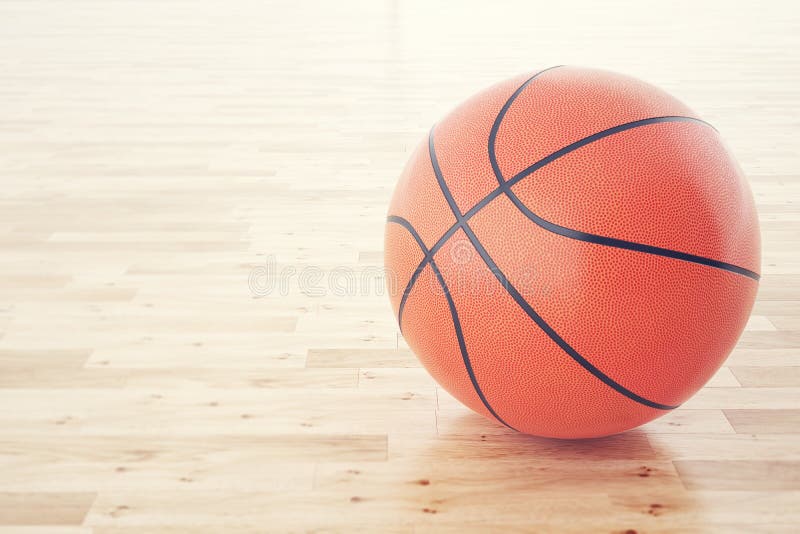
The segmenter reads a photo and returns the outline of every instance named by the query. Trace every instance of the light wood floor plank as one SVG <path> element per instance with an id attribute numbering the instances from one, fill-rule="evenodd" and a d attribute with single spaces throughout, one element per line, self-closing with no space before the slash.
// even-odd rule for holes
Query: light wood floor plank
<path id="1" fill-rule="evenodd" d="M 689 489 L 728 490 L 757 491 L 793 491 L 800 490 L 800 462 L 796 461 L 728 460 L 681 460 L 673 462 L 683 484 Z"/>
<path id="2" fill-rule="evenodd" d="M 723 411 L 736 432 L 750 434 L 800 434 L 800 409 L 789 409 L 727 409 Z M 788 443 L 797 438 L 792 435 L 784 439 Z"/>

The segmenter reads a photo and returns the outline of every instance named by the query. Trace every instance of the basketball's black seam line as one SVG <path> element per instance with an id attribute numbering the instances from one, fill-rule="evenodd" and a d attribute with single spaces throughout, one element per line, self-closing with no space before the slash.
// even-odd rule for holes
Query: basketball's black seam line
<path id="1" fill-rule="evenodd" d="M 394 215 L 388 215 L 387 218 L 387 222 L 393 222 L 402 226 L 410 233 L 417 243 L 424 254 L 426 255 L 428 254 L 428 250 L 424 242 L 419 234 L 410 222 L 406 219 L 402 217 Z"/>
<path id="2" fill-rule="evenodd" d="M 506 181 L 509 187 L 510 187 L 539 169 L 550 163 L 584 146 L 609 136 L 632 129 L 653 124 L 675 122 L 687 122 L 700 124 L 708 127 L 716 131 L 713 125 L 701 119 L 686 116 L 672 115 L 645 118 L 617 125 L 600 131 L 580 139 L 553 152 L 527 167 Z"/>
<path id="3" fill-rule="evenodd" d="M 523 90 L 535 79 L 546 72 L 564 66 L 558 65 L 540 71 L 530 77 L 517 89 L 514 92 L 499 111 L 495 119 L 490 132 L 488 150 L 490 163 L 496 175 L 500 175 L 499 165 L 496 158 L 495 144 L 498 131 L 504 117 L 512 104 Z"/>
<path id="4" fill-rule="evenodd" d="M 473 387 L 476 393 L 487 410 L 501 423 L 512 430 L 517 430 L 502 419 L 491 406 L 479 385 L 467 351 L 466 344 L 454 300 L 444 279 L 435 262 L 431 260 L 430 265 L 440 284 L 447 300 L 463 361 Z"/>
<path id="5" fill-rule="evenodd" d="M 543 158 L 519 173 L 488 194 L 465 213 L 462 219 L 469 220 L 493 200 L 505 192 L 505 188 L 511 187 L 538 169 L 567 154 L 590 143 L 619 132 L 649 124 L 667 122 L 697 122 L 714 129 L 711 124 L 696 118 L 679 116 L 663 116 L 650 118 L 623 124 L 598 132 L 564 147 Z M 742 267 L 721 261 L 663 248 L 584 233 L 573 230 L 560 235 L 592 243 L 638 251 L 704 265 L 747 277 L 757 281 L 760 280 L 760 274 Z M 428 256 L 421 261 L 408 283 L 404 296 L 412 288 L 420 271 L 424 268 L 432 257 L 461 226 L 462 222 L 457 220 L 430 249 Z M 540 218 L 540 220 L 549 223 L 550 228 L 542 227 L 548 230 L 559 228 L 570 230 Z"/>
<path id="6" fill-rule="evenodd" d="M 426 265 L 432 261 L 432 256 L 429 256 L 430 252 L 419 234 L 410 222 L 406 219 L 402 217 L 394 215 L 389 215 L 386 222 L 393 222 L 402 226 L 408 230 L 419 246 L 424 255 L 422 262 L 423 267 L 415 270 L 412 275 L 404 291 L 398 310 L 398 326 L 402 334 L 402 315 L 408 296 L 414 285 L 418 276 L 419 276 Z"/>
<path id="7" fill-rule="evenodd" d="M 523 214 L 542 228 L 562 236 L 591 243 L 668 257 L 730 271 L 757 280 L 761 278 L 759 274 L 739 266 L 718 260 L 674 250 L 585 232 L 558 225 L 539 216 L 524 204 L 511 189 L 512 185 L 545 165 L 567 153 L 571 152 L 594 141 L 622 131 L 644 125 L 665 122 L 676 122 L 683 121 L 698 122 L 717 130 L 709 123 L 692 117 L 672 116 L 654 117 L 631 122 L 609 128 L 582 139 L 565 147 L 527 168 L 506 183 L 496 158 L 496 138 L 505 116 L 513 103 L 526 87 L 549 68 L 527 79 L 508 99 L 498 113 L 490 131 L 488 142 L 488 153 L 490 162 L 499 184 L 509 198 Z"/>
<path id="8" fill-rule="evenodd" d="M 429 135 L 429 155 L 441 190 L 457 219 L 462 222 L 461 227 L 488 268 L 510 295 L 530 318 L 534 321 L 545 334 L 576 362 L 605 384 L 626 397 L 640 404 L 659 410 L 672 410 L 678 406 L 662 404 L 652 401 L 641 396 L 626 388 L 605 374 L 580 354 L 568 343 L 540 316 L 511 283 L 480 242 L 459 211 L 454 198 L 445 181 L 437 160 L 435 152 L 433 127 Z"/>
<path id="9" fill-rule="evenodd" d="M 575 361 L 597 378 L 616 391 L 636 402 L 660 410 L 671 410 L 677 408 L 677 405 L 668 405 L 655 402 L 639 395 L 620 384 L 604 373 L 579 353 L 550 326 L 533 308 L 506 277 L 481 244 L 469 226 L 465 225 L 464 230 L 471 242 L 490 270 L 509 294 L 544 333 Z"/>
<path id="10" fill-rule="evenodd" d="M 536 74 L 524 82 L 508 99 L 499 111 L 491 128 L 488 140 L 488 153 L 491 164 L 499 185 L 505 194 L 526 217 L 542 228 L 558 235 L 572 239 L 612 247 L 667 257 L 729 271 L 759 281 L 760 275 L 748 269 L 729 263 L 701 256 L 656 246 L 615 238 L 593 234 L 558 225 L 539 216 L 524 204 L 511 189 L 515 183 L 542 167 L 564 155 L 602 138 L 633 128 L 650 124 L 669 122 L 697 122 L 715 129 L 710 123 L 692 117 L 674 116 L 653 117 L 630 122 L 605 129 L 566 146 L 533 164 L 507 182 L 504 177 L 497 161 L 496 152 L 496 138 L 503 120 L 510 107 L 523 90 L 545 70 Z"/>
<path id="11" fill-rule="evenodd" d="M 457 221 L 463 228 L 466 223 L 464 216 L 457 204 L 445 180 L 440 166 L 436 154 L 434 142 L 434 132 L 436 125 L 429 130 L 428 140 L 429 156 L 437 182 L 444 197 Z"/>
<path id="12" fill-rule="evenodd" d="M 507 191 L 508 197 L 523 214 L 537 225 L 546 230 L 561 236 L 580 241 L 675 259 L 724 270 L 757 280 L 759 275 L 741 267 L 716 260 L 669 249 L 588 233 L 561 226 L 542 218 L 529 209 L 513 192 Z"/>
<path id="13" fill-rule="evenodd" d="M 402 331 L 402 315 L 408 295 L 416 282 L 416 280 L 421 272 L 428 263 L 432 260 L 433 256 L 441 247 L 460 227 L 460 223 L 456 223 L 448 230 L 426 254 L 424 258 L 420 262 L 410 278 L 404 291 L 399 308 L 398 315 L 398 322 Z"/>
<path id="14" fill-rule="evenodd" d="M 516 430 L 499 416 L 488 402 L 479 385 L 470 361 L 462 329 L 455 304 L 449 289 L 435 261 L 431 259 L 429 264 L 443 291 L 448 304 L 456 335 L 457 340 L 464 364 L 473 387 L 480 400 L 489 412 L 501 423 L 512 430 Z M 395 223 L 405 228 L 417 242 L 423 252 L 427 253 L 427 248 L 419 235 L 408 220 L 398 216 L 391 215 L 387 217 L 387 222 Z"/>

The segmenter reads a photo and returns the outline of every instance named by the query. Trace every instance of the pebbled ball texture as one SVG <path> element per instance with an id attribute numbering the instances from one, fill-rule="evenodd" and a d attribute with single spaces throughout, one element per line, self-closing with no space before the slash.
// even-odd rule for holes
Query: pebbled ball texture
<path id="1" fill-rule="evenodd" d="M 391 301 L 405 339 L 438 383 L 471 409 L 521 432 L 550 437 L 575 438 L 603 436 L 636 427 L 680 405 L 706 383 L 730 353 L 746 323 L 758 288 L 760 257 L 757 216 L 747 182 L 716 131 L 681 102 L 653 86 L 620 74 L 580 68 L 558 67 L 504 81 L 467 100 L 436 125 L 412 155 L 395 189 L 386 225 L 385 262 L 389 271 Z"/>

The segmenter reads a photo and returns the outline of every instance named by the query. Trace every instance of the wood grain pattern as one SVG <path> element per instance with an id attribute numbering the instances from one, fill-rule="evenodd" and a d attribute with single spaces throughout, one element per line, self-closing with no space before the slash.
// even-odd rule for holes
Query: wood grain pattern
<path id="1" fill-rule="evenodd" d="M 393 2 L 186 2 L 0 1 L 0 497 L 0 533 L 96 534 L 324 531 L 455 532 L 486 530 L 557 532 L 796 532 L 800 517 L 800 164 L 797 151 L 800 68 L 800 13 L 790 2 L 736 4 L 720 0 L 660 2 Z M 407 346 L 395 325 L 378 272 L 382 262 L 383 219 L 394 182 L 413 147 L 431 125 L 458 102 L 499 79 L 555 64 L 600 66 L 649 80 L 684 100 L 721 131 L 751 182 L 763 227 L 763 280 L 753 316 L 725 367 L 685 406 L 642 428 L 600 440 L 566 442 L 519 436 L 472 413 L 434 384 Z"/>

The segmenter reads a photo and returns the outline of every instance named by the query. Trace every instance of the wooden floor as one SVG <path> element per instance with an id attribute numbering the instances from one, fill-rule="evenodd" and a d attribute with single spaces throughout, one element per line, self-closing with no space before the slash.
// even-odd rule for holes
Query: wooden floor
<path id="1" fill-rule="evenodd" d="M 725 1 L 629 2 L 321 2 L 317 3 L 4 0 L 0 10 L 0 533 L 250 532 L 324 530 L 404 531 L 496 529 L 565 532 L 797 532 L 800 521 L 800 191 L 797 140 L 800 135 L 800 14 L 792 2 L 747 7 Z M 764 278 L 751 322 L 724 369 L 684 407 L 644 427 L 608 439 L 562 443 L 517 435 L 468 411 L 432 382 L 400 337 L 386 297 L 370 277 L 381 264 L 384 217 L 393 185 L 413 145 L 453 104 L 500 78 L 563 63 L 605 67 L 652 81 L 689 103 L 720 130 L 751 180 L 762 222 Z M 266 272 L 290 275 L 283 287 L 266 285 Z"/>

